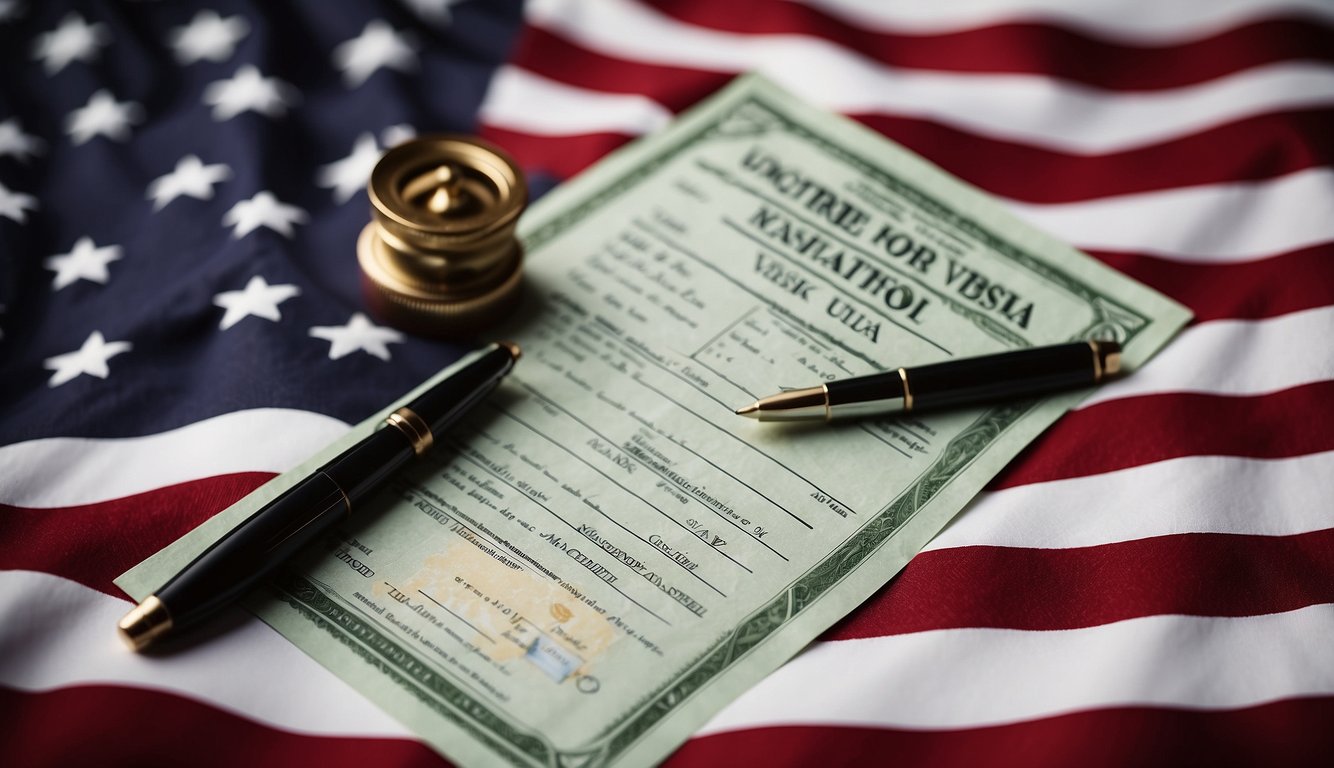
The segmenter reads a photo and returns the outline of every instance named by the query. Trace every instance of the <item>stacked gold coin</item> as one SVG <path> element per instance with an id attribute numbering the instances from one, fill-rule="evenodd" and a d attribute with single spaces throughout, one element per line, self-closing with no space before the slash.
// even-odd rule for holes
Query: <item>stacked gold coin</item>
<path id="1" fill-rule="evenodd" d="M 416 333 L 445 337 L 468 337 L 503 318 L 513 307 L 520 293 L 522 250 L 513 233 L 527 201 L 527 187 L 521 172 L 510 158 L 495 146 L 471 137 L 442 135 L 421 137 L 388 150 L 373 170 L 368 188 L 373 217 L 358 239 L 358 256 L 370 309 L 383 321 Z"/>

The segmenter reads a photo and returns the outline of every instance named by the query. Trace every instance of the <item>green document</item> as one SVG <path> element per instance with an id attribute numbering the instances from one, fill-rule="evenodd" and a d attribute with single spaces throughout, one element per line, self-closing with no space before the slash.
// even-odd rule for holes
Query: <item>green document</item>
<path id="1" fill-rule="evenodd" d="M 522 225 L 529 279 L 523 314 L 495 337 L 517 340 L 525 356 L 497 393 L 375 502 L 249 604 L 265 621 L 393 714 L 439 751 L 463 765 L 581 766 L 642 765 L 661 760 L 707 719 L 882 586 L 1019 451 L 1085 393 L 947 413 L 828 425 L 763 424 L 734 415 L 734 409 L 780 388 L 987 353 L 1087 338 L 1119 339 L 1132 372 L 1185 324 L 1185 309 L 1011 217 L 986 196 L 862 127 L 804 104 L 759 77 L 748 75 L 659 133 L 624 149 L 534 206 Z M 135 598 L 150 593 L 228 528 L 377 425 L 396 403 L 297 469 L 283 474 L 118 581 Z"/>

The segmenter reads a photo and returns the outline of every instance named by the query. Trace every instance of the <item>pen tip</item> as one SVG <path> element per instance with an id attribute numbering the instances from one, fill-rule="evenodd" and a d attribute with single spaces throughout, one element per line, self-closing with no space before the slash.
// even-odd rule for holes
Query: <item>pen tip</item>
<path id="1" fill-rule="evenodd" d="M 745 417 L 757 419 L 759 418 L 759 405 L 758 402 L 734 410 L 736 414 Z"/>
<path id="2" fill-rule="evenodd" d="M 165 606 L 160 599 L 153 595 L 147 598 L 128 613 L 118 624 L 118 631 L 123 641 L 134 651 L 142 651 L 150 645 L 158 638 L 170 630 L 173 622 Z"/>
<path id="3" fill-rule="evenodd" d="M 515 361 L 519 360 L 522 353 L 520 347 L 516 343 L 508 341 L 497 341 L 496 344 L 508 350 Z"/>

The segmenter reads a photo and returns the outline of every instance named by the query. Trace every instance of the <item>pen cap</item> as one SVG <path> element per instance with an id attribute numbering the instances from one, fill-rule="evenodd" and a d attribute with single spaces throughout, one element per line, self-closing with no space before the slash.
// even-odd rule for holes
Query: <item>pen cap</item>
<path id="1" fill-rule="evenodd" d="M 1119 343 L 1112 341 L 1082 341 L 1071 343 L 1031 348 L 911 368 L 906 371 L 906 385 L 911 395 L 914 409 L 934 409 L 1044 395 L 1053 392 L 1092 385 L 1119 371 L 1121 355 Z"/>
<path id="2" fill-rule="evenodd" d="M 413 332 L 442 337 L 468 337 L 505 317 L 517 301 L 521 285 L 522 248 L 515 237 L 515 226 L 527 202 L 527 187 L 521 171 L 501 149 L 479 139 L 451 134 L 420 137 L 390 149 L 374 167 L 368 187 L 372 219 L 359 236 L 357 251 L 369 308 L 380 320 Z"/>

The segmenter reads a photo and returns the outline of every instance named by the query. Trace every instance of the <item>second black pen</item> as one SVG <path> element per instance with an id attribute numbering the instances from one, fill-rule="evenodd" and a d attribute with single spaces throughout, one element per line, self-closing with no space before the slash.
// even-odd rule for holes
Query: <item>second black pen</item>
<path id="1" fill-rule="evenodd" d="M 1121 348 L 1117 342 L 1091 340 L 987 355 L 833 381 L 818 386 L 789 390 L 766 397 L 736 410 L 736 414 L 763 421 L 796 421 L 875 416 L 954 407 L 1043 394 L 1095 384 L 1120 370 Z"/>

